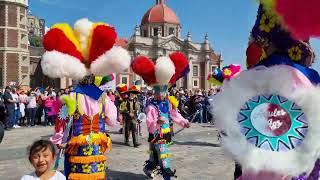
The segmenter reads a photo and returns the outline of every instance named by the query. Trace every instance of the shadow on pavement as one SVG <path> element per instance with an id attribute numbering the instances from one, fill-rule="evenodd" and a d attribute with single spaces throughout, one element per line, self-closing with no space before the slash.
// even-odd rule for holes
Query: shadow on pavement
<path id="1" fill-rule="evenodd" d="M 197 146 L 203 146 L 216 147 L 220 147 L 220 144 L 216 144 L 204 142 L 190 142 L 192 141 L 182 142 L 174 141 L 174 144 L 180 145 L 184 145 Z"/>
<path id="2" fill-rule="evenodd" d="M 114 141 L 112 141 L 112 145 L 115 146 L 119 146 L 117 147 L 122 146 L 126 146 L 124 142 Z"/>
<path id="3" fill-rule="evenodd" d="M 107 134 L 122 134 L 124 133 L 120 133 L 119 131 L 107 131 Z"/>
<path id="4" fill-rule="evenodd" d="M 47 140 L 54 135 L 47 135 L 45 136 L 41 136 L 42 141 L 43 140 Z"/>
<path id="5" fill-rule="evenodd" d="M 111 169 L 107 170 L 107 179 L 110 180 L 144 180 L 148 179 L 145 175 L 141 174 L 136 174 L 128 172 L 123 172 L 111 170 L 109 170 Z"/>

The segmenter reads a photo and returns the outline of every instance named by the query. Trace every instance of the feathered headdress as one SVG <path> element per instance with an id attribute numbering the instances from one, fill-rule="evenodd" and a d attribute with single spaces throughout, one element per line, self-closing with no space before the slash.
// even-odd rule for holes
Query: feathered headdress
<path id="1" fill-rule="evenodd" d="M 281 22 L 286 29 L 291 33 L 292 37 L 298 40 L 306 40 L 312 37 L 320 37 L 320 16 L 319 12 L 320 6 L 320 0 L 261 0 L 265 7 L 270 10 L 274 12 L 276 15 L 280 17 Z"/>
<path id="2" fill-rule="evenodd" d="M 318 86 L 320 78 L 317 72 L 309 68 L 314 61 L 314 53 L 308 41 L 311 36 L 319 36 L 320 18 L 319 12 L 320 0 L 260 0 L 260 4 L 256 22 L 252 30 L 247 53 L 247 66 L 248 70 L 243 72 L 223 85 L 223 91 L 214 97 L 214 103 L 220 105 L 211 107 L 216 120 L 216 124 L 222 136 L 222 144 L 224 148 L 241 166 L 244 174 L 249 173 L 258 174 L 262 172 L 271 172 L 278 175 L 295 177 L 291 179 L 318 179 L 318 163 L 320 146 L 318 142 L 320 121 L 319 115 L 320 103 L 320 90 Z M 249 179 L 269 179 L 254 176 Z"/>
<path id="3" fill-rule="evenodd" d="M 94 83 L 97 87 L 102 86 L 108 83 L 109 82 L 113 81 L 115 78 L 113 74 L 108 75 L 103 77 L 101 76 L 95 76 L 95 83 Z"/>
<path id="4" fill-rule="evenodd" d="M 125 84 L 118 84 L 116 88 L 116 90 L 117 90 L 119 94 L 123 94 L 128 92 L 128 86 Z"/>
<path id="5" fill-rule="evenodd" d="M 158 86 L 156 85 L 163 86 L 167 85 L 169 86 L 173 85 L 178 80 L 182 77 L 186 75 L 190 70 L 188 61 L 186 57 L 180 52 L 176 52 L 169 55 L 169 57 L 159 57 L 155 63 L 149 58 L 144 56 L 140 56 L 134 59 L 131 65 L 132 68 L 135 73 L 142 77 L 145 82 L 150 86 Z"/>
<path id="6" fill-rule="evenodd" d="M 229 80 L 234 77 L 238 75 L 240 73 L 241 67 L 240 65 L 236 64 L 231 64 L 231 65 L 223 67 L 222 70 L 218 68 L 216 68 L 214 72 L 209 74 L 207 80 L 211 83 L 215 85 L 220 86 L 222 85 L 224 80 Z"/>
<path id="7" fill-rule="evenodd" d="M 80 19 L 75 23 L 74 30 L 67 24 L 56 24 L 45 34 L 43 41 L 43 45 L 46 50 L 41 61 L 41 66 L 45 75 L 53 78 L 68 77 L 75 79 L 80 79 L 87 75 L 92 74 L 99 76 L 103 76 L 118 72 L 122 72 L 130 66 L 130 55 L 126 50 L 120 47 L 114 46 L 117 35 L 114 28 L 104 23 L 95 23 L 91 22 L 87 19 Z"/>

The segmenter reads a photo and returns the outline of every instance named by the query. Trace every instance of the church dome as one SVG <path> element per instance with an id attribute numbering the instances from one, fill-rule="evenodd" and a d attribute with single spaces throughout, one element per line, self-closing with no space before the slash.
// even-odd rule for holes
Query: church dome
<path id="1" fill-rule="evenodd" d="M 152 23 L 161 23 L 178 24 L 176 25 L 180 24 L 180 23 L 179 19 L 174 11 L 166 5 L 164 0 L 157 0 L 156 3 L 156 5 L 149 9 L 142 18 L 141 25 Z"/>

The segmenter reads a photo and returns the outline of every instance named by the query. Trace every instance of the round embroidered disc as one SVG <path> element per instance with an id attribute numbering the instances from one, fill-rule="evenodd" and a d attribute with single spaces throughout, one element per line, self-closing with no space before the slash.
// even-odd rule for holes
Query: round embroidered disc
<path id="1" fill-rule="evenodd" d="M 282 96 L 276 95 L 259 95 L 261 96 L 256 96 L 247 101 L 240 111 L 238 117 L 238 121 L 241 127 L 241 132 L 246 138 L 248 142 L 260 148 L 275 151 L 289 151 L 299 146 L 302 142 L 308 131 L 308 123 L 305 115 L 297 104 Z"/>

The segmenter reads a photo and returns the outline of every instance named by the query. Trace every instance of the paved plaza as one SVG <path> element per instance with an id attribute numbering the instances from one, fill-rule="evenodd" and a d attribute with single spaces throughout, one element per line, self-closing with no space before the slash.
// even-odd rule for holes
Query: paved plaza
<path id="1" fill-rule="evenodd" d="M 183 130 L 174 137 L 175 144 L 170 147 L 172 153 L 172 165 L 177 171 L 178 180 L 233 180 L 234 163 L 224 155 L 224 153 L 219 146 L 216 129 L 213 126 L 207 125 L 192 124 L 191 128 Z M 27 147 L 34 141 L 41 138 L 46 139 L 53 134 L 53 127 L 36 127 L 32 128 L 22 128 L 6 132 L 4 140 L 0 146 L 0 180 L 18 180 L 23 175 L 32 172 L 33 168 L 28 161 L 27 156 Z M 113 149 L 111 153 L 107 154 L 108 158 L 108 180 L 143 180 L 147 179 L 142 170 L 144 162 L 148 157 L 147 131 L 143 131 L 143 135 L 139 140 L 142 145 L 138 148 L 124 146 L 124 135 L 116 133 L 120 128 L 116 127 L 110 130 L 110 135 L 113 140 Z M 160 180 L 162 177 L 156 177 L 155 180 Z M 180 129 L 177 127 L 176 131 Z"/>

